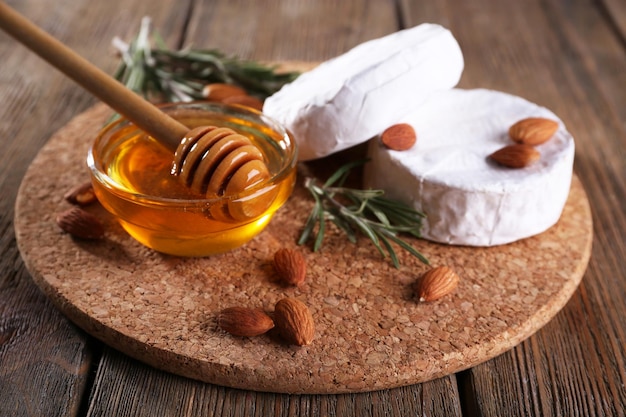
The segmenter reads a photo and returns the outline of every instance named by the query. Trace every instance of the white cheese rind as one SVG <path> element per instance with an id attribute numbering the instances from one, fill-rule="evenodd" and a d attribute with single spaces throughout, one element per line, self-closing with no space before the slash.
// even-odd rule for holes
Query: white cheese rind
<path id="1" fill-rule="evenodd" d="M 452 88 L 459 82 L 463 68 L 463 58 L 459 45 L 450 32 L 441 26 L 432 24 L 423 24 L 381 38 L 366 42 L 302 75 L 265 101 L 263 112 L 282 123 L 293 135 L 299 146 L 299 160 L 309 160 L 319 158 L 364 142 L 376 135 L 427 98 L 433 92 Z"/>
<path id="2" fill-rule="evenodd" d="M 499 92 L 481 89 L 473 90 L 452 89 L 434 96 L 412 114 L 397 121 L 411 124 L 419 135 L 415 146 L 407 151 L 392 151 L 385 148 L 378 139 L 373 139 L 367 148 L 371 162 L 365 165 L 364 187 L 385 190 L 387 196 L 404 201 L 426 214 L 421 235 L 426 239 L 447 244 L 478 246 L 490 246 L 508 243 L 538 234 L 546 230 L 558 221 L 569 193 L 574 159 L 574 141 L 557 116 L 550 111 L 518 97 Z M 502 147 L 513 143 L 508 136 L 508 129 L 514 122 L 527 117 L 543 117 L 559 121 L 560 128 L 550 141 L 536 147 L 541 154 L 539 162 L 522 169 L 513 169 L 499 166 L 488 159 L 488 155 Z"/>

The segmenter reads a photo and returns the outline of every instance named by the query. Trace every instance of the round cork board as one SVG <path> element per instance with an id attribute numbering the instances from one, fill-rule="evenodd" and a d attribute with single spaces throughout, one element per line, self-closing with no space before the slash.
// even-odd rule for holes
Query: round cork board
<path id="1" fill-rule="evenodd" d="M 376 390 L 423 382 L 473 366 L 512 348 L 547 323 L 565 304 L 579 284 L 588 263 L 592 239 L 592 222 L 587 196 L 576 176 L 560 222 L 543 234 L 512 244 L 489 248 L 453 247 L 412 239 L 414 246 L 428 257 L 433 265 L 449 265 L 462 277 L 457 291 L 433 303 L 417 303 L 409 285 L 428 268 L 405 252 L 397 250 L 402 266 L 396 270 L 365 238 L 353 245 L 331 228 L 319 253 L 302 246 L 308 265 L 307 282 L 300 288 L 280 286 L 272 266 L 273 253 L 280 248 L 296 247 L 296 241 L 313 202 L 300 182 L 287 204 L 276 215 L 265 231 L 244 247 L 222 255 L 205 258 L 182 258 L 163 255 L 137 244 L 97 203 L 87 208 L 106 222 L 106 239 L 94 242 L 75 240 L 56 227 L 55 214 L 69 207 L 62 197 L 67 190 L 88 179 L 85 158 L 90 143 L 110 112 L 105 106 L 97 106 L 80 115 L 55 134 L 32 163 L 22 183 L 16 203 L 15 230 L 22 257 L 35 282 L 70 320 L 98 339 L 132 357 L 165 371 L 216 384 L 252 390 L 292 393 L 338 393 Z M 221 309 L 232 306 L 260 307 L 271 313 L 277 300 L 287 296 L 299 298 L 310 307 L 316 323 L 315 340 L 306 347 L 287 346 L 273 332 L 254 338 L 233 337 L 215 328 L 215 315 Z M 333 165 L 324 160 L 318 167 Z"/>

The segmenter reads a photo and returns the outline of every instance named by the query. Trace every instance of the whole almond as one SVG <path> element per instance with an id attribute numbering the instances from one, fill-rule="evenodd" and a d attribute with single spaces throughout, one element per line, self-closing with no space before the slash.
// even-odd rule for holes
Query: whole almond
<path id="1" fill-rule="evenodd" d="M 415 144 L 417 137 L 414 128 L 410 125 L 405 123 L 401 123 L 390 126 L 381 135 L 381 140 L 384 145 L 390 149 L 398 151 L 402 151 L 410 149 Z"/>
<path id="2" fill-rule="evenodd" d="M 287 343 L 302 346 L 310 344 L 314 337 L 315 329 L 314 319 L 308 307 L 302 302 L 294 298 L 283 298 L 275 304 L 274 321 L 278 330 L 283 338 Z"/>
<path id="3" fill-rule="evenodd" d="M 558 122 L 549 119 L 537 117 L 533 117 L 519 120 L 509 128 L 509 135 L 514 142 L 533 146 L 541 144 L 549 140 L 556 132 L 559 126 Z"/>
<path id="4" fill-rule="evenodd" d="M 89 181 L 78 185 L 69 190 L 64 196 L 65 200 L 72 204 L 83 206 L 89 205 L 97 200 L 93 187 L 92 183 Z"/>
<path id="5" fill-rule="evenodd" d="M 206 85 L 203 89 L 203 95 L 207 100 L 220 102 L 229 97 L 236 96 L 246 95 L 247 93 L 244 89 L 238 86 L 232 84 L 222 83 L 212 83 Z"/>
<path id="6" fill-rule="evenodd" d="M 222 103 L 227 104 L 231 104 L 240 105 L 252 108 L 261 111 L 263 107 L 263 102 L 256 97 L 248 95 L 236 95 L 234 96 L 227 97 L 221 100 Z"/>
<path id="7" fill-rule="evenodd" d="M 530 165 L 535 162 L 540 158 L 540 154 L 533 146 L 522 144 L 515 144 L 506 146 L 493 153 L 489 156 L 492 160 L 501 165 L 512 168 L 523 168 Z"/>
<path id="8" fill-rule="evenodd" d="M 102 238 L 104 235 L 104 226 L 96 216 L 78 207 L 73 207 L 56 215 L 56 223 L 60 228 L 74 237 L 84 239 L 91 239 L 93 240 Z"/>
<path id="9" fill-rule="evenodd" d="M 223 330 L 235 336 L 252 337 L 260 335 L 265 333 L 274 327 L 274 321 L 262 309 L 241 307 L 230 307 L 220 311 L 217 318 L 217 325 Z"/>
<path id="10" fill-rule="evenodd" d="M 420 302 L 425 302 L 434 301 L 451 293 L 457 286 L 459 282 L 459 277 L 452 269 L 446 266 L 442 266 L 431 269 L 421 276 L 415 283 L 413 289 Z"/>
<path id="11" fill-rule="evenodd" d="M 282 281 L 288 284 L 299 286 L 305 281 L 306 273 L 306 263 L 303 255 L 298 250 L 283 248 L 275 252 L 273 262 L 275 269 Z"/>

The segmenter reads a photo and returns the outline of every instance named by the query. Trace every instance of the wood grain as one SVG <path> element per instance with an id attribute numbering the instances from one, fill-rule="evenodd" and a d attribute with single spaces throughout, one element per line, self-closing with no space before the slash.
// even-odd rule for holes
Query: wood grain
<path id="1" fill-rule="evenodd" d="M 108 372 L 99 372 L 95 384 L 99 389 L 94 390 L 90 408 L 88 413 L 89 417 L 115 415 L 136 416 L 174 415 L 239 417 L 258 416 L 294 417 L 303 416 L 319 417 L 328 416 L 355 416 L 364 417 L 390 415 L 407 416 L 412 415 L 461 416 L 455 377 L 439 379 L 430 383 L 408 387 L 357 394 L 325 395 L 294 395 L 251 392 L 202 383 L 152 369 L 140 364 L 117 352 L 106 348 L 102 365 Z"/>
<path id="2" fill-rule="evenodd" d="M 259 2 L 244 0 L 201 2 L 196 6 L 189 22 L 189 29 L 185 44 L 211 46 L 245 58 L 261 60 L 280 61 L 302 61 L 317 62 L 331 58 L 346 51 L 364 41 L 389 34 L 397 30 L 395 3 L 391 0 L 340 1 L 330 0 L 319 0 L 312 2 L 305 0 L 284 1 L 270 0 Z"/>

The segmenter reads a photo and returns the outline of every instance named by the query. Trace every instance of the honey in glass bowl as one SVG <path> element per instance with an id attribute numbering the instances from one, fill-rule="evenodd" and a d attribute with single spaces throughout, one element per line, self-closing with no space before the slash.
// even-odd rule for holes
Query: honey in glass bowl
<path id="1" fill-rule="evenodd" d="M 171 173 L 174 155 L 171 151 L 124 119 L 110 123 L 99 134 L 89 152 L 87 159 L 96 195 L 103 206 L 118 219 L 123 228 L 135 239 L 144 245 L 163 253 L 181 256 L 206 256 L 227 251 L 245 244 L 264 229 L 277 209 L 281 207 L 292 193 L 295 181 L 297 153 L 296 144 L 285 130 L 276 122 L 259 112 L 239 106 L 231 106 L 209 103 L 163 105 L 163 110 L 190 129 L 200 126 L 227 127 L 245 136 L 261 151 L 270 174 L 269 178 L 237 194 L 218 196 L 196 195 Z"/>

